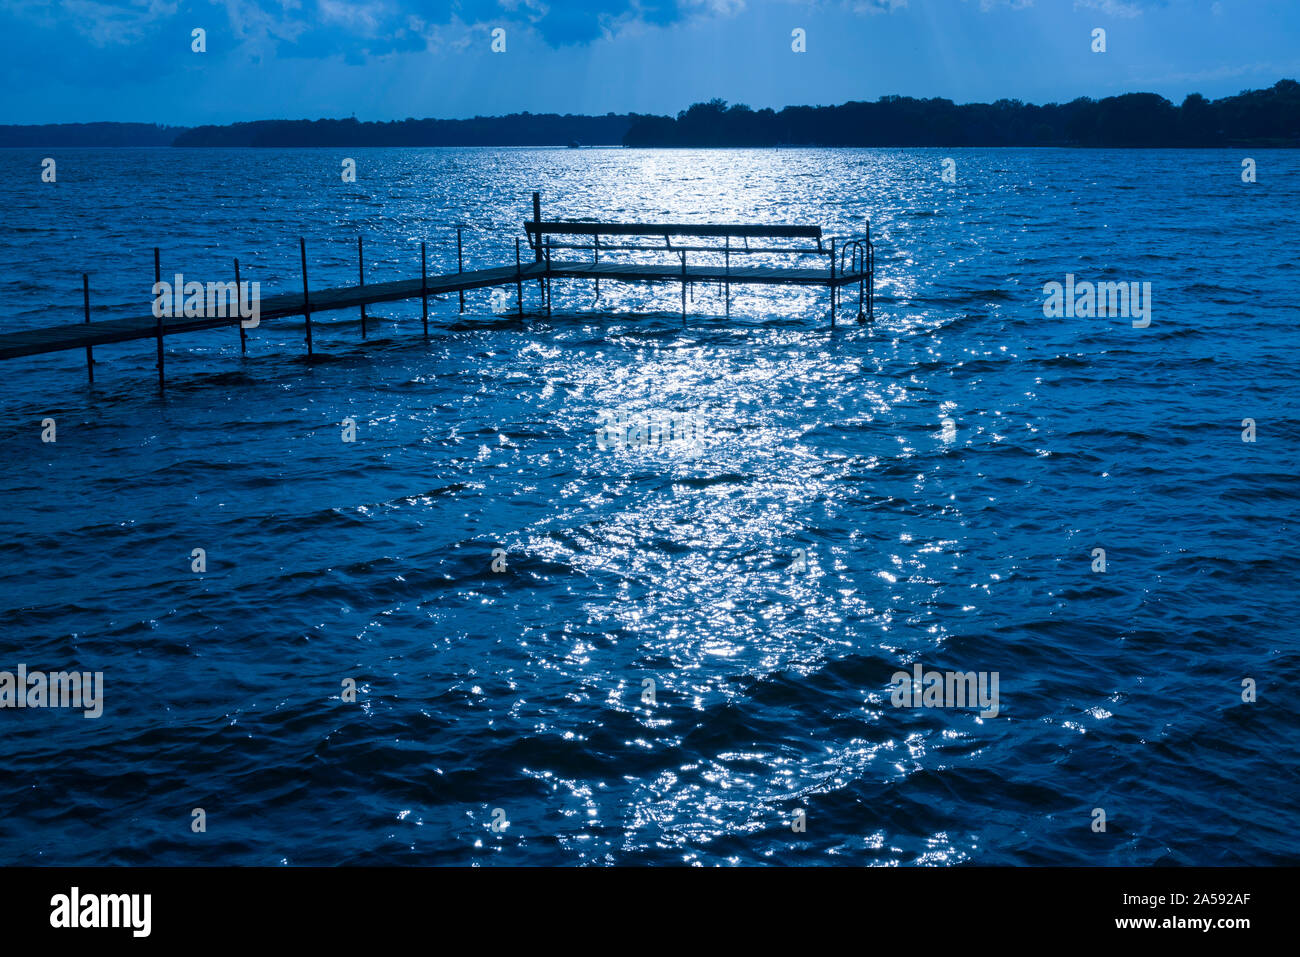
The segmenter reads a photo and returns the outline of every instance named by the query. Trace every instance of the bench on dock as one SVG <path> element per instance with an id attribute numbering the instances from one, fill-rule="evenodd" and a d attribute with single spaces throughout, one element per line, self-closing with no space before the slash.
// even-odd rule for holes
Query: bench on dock
<path id="1" fill-rule="evenodd" d="M 542 221 L 538 209 L 533 220 L 524 223 L 527 240 L 537 262 L 544 264 L 547 310 L 550 306 L 549 278 L 594 278 L 598 295 L 600 278 L 624 281 L 681 281 L 684 317 L 687 284 L 698 281 L 717 282 L 724 290 L 726 314 L 730 316 L 730 284 L 737 283 L 820 285 L 830 288 L 832 326 L 842 286 L 858 284 L 858 321 L 874 316 L 874 251 L 868 232 L 857 238 L 825 237 L 819 224 L 728 224 L 624 223 L 565 220 Z M 826 265 L 809 268 L 787 264 L 732 266 L 732 255 L 799 258 L 813 257 Z M 601 261 L 601 254 L 667 254 L 678 260 L 674 264 L 616 259 Z M 554 259 L 552 252 L 559 250 L 591 252 L 591 262 Z"/>

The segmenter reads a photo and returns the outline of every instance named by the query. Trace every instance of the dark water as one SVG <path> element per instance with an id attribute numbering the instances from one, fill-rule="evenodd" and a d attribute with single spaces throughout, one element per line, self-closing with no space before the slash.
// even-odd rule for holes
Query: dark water
<path id="1" fill-rule="evenodd" d="M 157 397 L 151 342 L 99 348 L 93 389 L 79 352 L 5 362 L 0 390 L 0 669 L 103 671 L 103 717 L 68 709 L 0 710 L 0 861 L 5 863 L 1018 864 L 1280 863 L 1297 861 L 1297 419 L 1296 221 L 1300 154 L 1258 150 L 1258 183 L 1242 184 L 1238 151 L 357 151 L 358 183 L 340 182 L 341 151 L 57 151 L 58 184 L 39 182 L 40 152 L 1 152 L 0 288 L 6 329 L 80 320 L 80 271 L 90 271 L 96 318 L 147 313 L 155 243 L 167 274 L 226 279 L 234 255 L 267 295 L 297 286 L 297 236 L 307 237 L 313 285 L 355 282 L 355 234 L 367 237 L 368 282 L 414 275 L 423 238 L 436 271 L 455 263 L 450 224 L 465 222 L 469 265 L 511 260 L 531 189 L 542 189 L 549 215 L 637 220 L 808 221 L 876 237 L 879 305 L 875 325 L 828 329 L 826 293 L 737 289 L 729 321 L 716 290 L 699 288 L 684 326 L 675 289 L 557 284 L 554 317 L 497 315 L 486 291 L 437 303 L 431 341 L 420 338 L 417 305 L 387 306 L 364 346 L 354 312 L 317 317 L 315 362 L 305 360 L 300 321 L 265 322 L 242 359 L 234 329 L 168 340 L 167 395 Z M 1122 318 L 1044 318 L 1042 285 L 1066 276 L 1153 284 L 1150 327 Z M 891 705 L 891 674 L 913 666 L 1000 675 L 1000 713 Z M 702 445 L 600 449 L 595 430 L 604 412 L 693 415 L 708 427 Z M 957 159 L 957 183 L 940 181 L 943 156 Z M 57 420 L 57 443 L 41 443 L 44 417 Z M 193 548 L 206 549 L 207 573 L 190 571 Z M 356 443 L 340 440 L 344 417 L 359 423 Z M 1257 420 L 1257 442 L 1242 442 L 1242 419 Z M 191 831 L 192 809 L 205 809 L 207 832 Z"/>

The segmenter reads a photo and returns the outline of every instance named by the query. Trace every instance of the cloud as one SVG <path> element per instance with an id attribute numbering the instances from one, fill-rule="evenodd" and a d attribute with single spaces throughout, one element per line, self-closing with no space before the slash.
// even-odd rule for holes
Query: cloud
<path id="1" fill-rule="evenodd" d="M 1094 10 L 1105 15 L 1125 19 L 1135 18 L 1141 15 L 1143 11 L 1143 5 L 1133 0 L 1075 0 L 1074 10 L 1085 9 Z M 1147 4 L 1151 5 L 1164 5 L 1162 4 Z"/>
<path id="2" fill-rule="evenodd" d="M 177 12 L 177 3 L 164 0 L 131 0 L 127 5 L 103 3 L 96 0 L 64 0 L 59 6 L 65 15 L 62 19 L 70 23 L 73 29 L 90 40 L 96 46 L 102 47 L 135 42 L 148 34 L 153 25 Z M 25 12 L 30 6 L 48 6 L 22 4 L 17 12 Z"/>
<path id="3" fill-rule="evenodd" d="M 466 50 L 486 41 L 490 29 L 504 27 L 511 42 L 520 37 L 532 37 L 551 49 L 578 47 L 692 23 L 769 12 L 777 0 L 0 0 L 3 12 L 41 29 L 74 34 L 92 49 L 139 47 L 139 56 L 158 63 L 178 51 L 189 53 L 189 32 L 196 26 L 207 30 L 208 57 L 231 55 L 244 62 L 344 58 L 351 64 L 396 53 L 424 51 L 435 53 Z M 858 13 L 880 13 L 906 8 L 908 0 L 785 0 L 784 5 L 835 6 Z"/>
<path id="4" fill-rule="evenodd" d="M 853 0 L 848 5 L 850 10 L 855 13 L 888 13 L 908 8 L 908 0 Z"/>
<path id="5" fill-rule="evenodd" d="M 1033 6 L 1035 0 L 979 0 L 979 7 L 981 11 L 986 13 L 1003 7 L 1015 10 L 1024 9 Z"/>
<path id="6" fill-rule="evenodd" d="M 360 32 L 368 36 L 375 36 L 382 27 L 395 20 L 399 19 L 400 11 L 390 9 L 390 5 L 380 0 L 373 2 L 350 2 L 350 0 L 317 0 L 318 8 L 322 22 L 335 24 L 354 32 Z"/>
<path id="7" fill-rule="evenodd" d="M 746 0 L 681 0 L 681 6 L 688 9 L 694 8 L 701 12 L 722 16 L 733 16 L 743 11 L 746 6 Z"/>
<path id="8" fill-rule="evenodd" d="M 296 43 L 308 31 L 308 25 L 300 18 L 301 5 L 296 2 L 281 2 L 279 14 L 269 12 L 264 5 L 253 0 L 216 0 L 226 11 L 228 25 L 238 43 L 239 53 L 257 58 L 274 56 L 282 43 Z"/>

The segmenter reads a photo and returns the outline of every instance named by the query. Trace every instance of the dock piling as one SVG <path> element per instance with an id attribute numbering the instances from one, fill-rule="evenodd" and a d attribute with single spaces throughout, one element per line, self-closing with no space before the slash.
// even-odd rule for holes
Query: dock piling
<path id="1" fill-rule="evenodd" d="M 857 320 L 860 325 L 866 322 L 866 318 L 863 307 L 864 303 L 864 291 L 865 293 L 864 279 L 866 254 L 865 249 L 860 249 L 859 254 L 862 259 L 862 264 L 858 270 L 859 273 L 858 282 L 859 291 Z"/>
<path id="2" fill-rule="evenodd" d="M 358 250 L 358 258 L 359 286 L 364 288 L 363 239 L 359 234 L 357 238 Z M 361 333 L 363 340 L 367 338 L 367 333 L 366 320 L 367 320 L 365 303 L 363 302 L 360 306 Z"/>
<path id="3" fill-rule="evenodd" d="M 532 195 L 534 223 L 540 230 L 541 222 L 540 192 L 534 191 Z M 542 235 L 539 230 L 535 235 L 533 242 L 536 263 L 541 264 L 543 260 Z M 546 292 L 545 280 L 539 276 L 539 295 L 545 296 Z"/>
<path id="4" fill-rule="evenodd" d="M 313 355 L 313 347 L 311 317 L 307 268 L 305 250 L 305 239 L 300 236 L 300 253 L 303 283 L 303 292 L 304 296 L 303 311 L 305 322 L 305 328 L 307 351 L 309 357 Z"/>
<path id="5" fill-rule="evenodd" d="M 423 334 L 427 341 L 428 336 L 428 297 L 426 242 L 421 241 L 421 285 Z"/>
<path id="6" fill-rule="evenodd" d="M 457 246 L 458 266 L 457 273 L 463 273 L 462 229 L 459 224 L 456 228 Z M 460 313 L 464 313 L 465 309 L 465 302 L 464 289 L 459 290 L 459 309 Z"/>
<path id="7" fill-rule="evenodd" d="M 517 237 L 515 241 L 516 265 L 516 281 L 517 305 L 518 315 L 522 317 L 523 313 L 522 304 L 522 279 L 520 251 L 521 253 L 520 241 Z"/>
<path id="8" fill-rule="evenodd" d="M 730 236 L 727 236 L 724 254 L 724 273 L 725 277 L 724 284 L 725 311 L 728 318 L 730 315 L 730 283 L 729 279 L 730 273 L 729 265 L 730 255 Z"/>
<path id="9" fill-rule="evenodd" d="M 685 250 L 680 250 L 681 262 L 681 315 L 684 323 L 686 317 L 687 273 L 686 254 Z"/>
<path id="10" fill-rule="evenodd" d="M 540 228 L 541 220 L 540 192 L 534 191 L 532 195 L 534 222 Z M 541 245 L 541 235 L 539 231 L 536 236 L 536 240 L 534 244 L 536 262 L 541 263 L 543 256 Z"/>
<path id="11" fill-rule="evenodd" d="M 830 279 L 831 311 L 830 315 L 831 321 L 831 328 L 835 329 L 836 313 L 836 293 L 835 280 L 836 258 L 836 239 L 832 236 L 831 243 L 830 266 Z"/>
<path id="12" fill-rule="evenodd" d="M 545 259 L 545 295 L 547 315 L 548 317 L 552 314 L 551 291 L 551 241 L 549 235 L 546 240 Z"/>
<path id="13" fill-rule="evenodd" d="M 867 258 L 867 264 L 865 268 L 868 293 L 868 316 L 870 320 L 874 320 L 874 300 L 875 296 L 874 277 L 874 245 L 870 240 L 870 230 L 869 225 L 866 232 L 867 240 L 866 252 Z"/>
<path id="14" fill-rule="evenodd" d="M 90 315 L 89 292 L 88 281 L 88 274 L 83 273 L 83 294 L 84 320 L 85 324 L 89 324 L 91 320 Z M 93 353 L 92 346 L 87 344 L 85 348 L 88 378 L 89 383 L 93 385 Z"/>
<path id="15" fill-rule="evenodd" d="M 164 374 L 163 326 L 162 310 L 155 308 L 157 313 L 156 320 L 157 364 L 160 392 L 165 386 Z M 160 249 L 155 246 L 154 251 L 155 279 L 155 287 L 161 283 L 160 256 Z M 173 299 L 175 300 L 177 291 L 173 290 Z"/>

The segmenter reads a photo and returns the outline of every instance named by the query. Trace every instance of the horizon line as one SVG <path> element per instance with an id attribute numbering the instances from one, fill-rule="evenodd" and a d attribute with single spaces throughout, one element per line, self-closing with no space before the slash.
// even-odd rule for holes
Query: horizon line
<path id="1" fill-rule="evenodd" d="M 1081 94 L 1067 100 L 1053 100 L 1037 103 L 1013 97 L 1000 97 L 994 100 L 969 100 L 961 103 L 947 96 L 922 97 L 899 93 L 881 94 L 873 99 L 849 98 L 839 102 L 813 103 L 787 103 L 780 107 L 754 107 L 742 101 L 729 102 L 720 97 L 696 101 L 674 113 L 647 113 L 606 111 L 602 113 L 568 113 L 553 111 L 518 110 L 511 112 L 448 117 L 430 116 L 409 116 L 398 119 L 360 119 L 353 113 L 348 116 L 265 117 L 260 119 L 173 125 L 155 120 L 67 120 L 23 123 L 15 122 L 0 122 L 0 128 L 93 125 L 109 124 L 154 126 L 162 129 L 191 130 L 206 127 L 225 127 L 260 123 L 341 122 L 352 120 L 358 123 L 465 122 L 526 116 L 551 116 L 596 119 L 614 117 L 662 118 L 673 119 L 693 106 L 721 102 L 728 108 L 740 106 L 759 112 L 770 111 L 776 114 L 788 109 L 826 109 L 856 103 L 877 103 L 892 99 L 913 100 L 919 102 L 945 102 L 957 107 L 970 106 L 985 106 L 1006 102 L 1035 107 L 1062 106 L 1081 101 L 1099 102 L 1134 95 L 1156 96 L 1174 105 L 1179 104 L 1163 94 L 1150 90 L 1132 90 L 1127 92 L 1097 96 Z M 1212 98 L 1194 91 L 1184 95 L 1183 101 L 1193 96 L 1202 96 L 1211 103 L 1254 92 L 1270 90 L 1285 82 L 1297 82 L 1296 77 L 1280 76 L 1270 84 L 1243 88 L 1234 93 Z"/>

